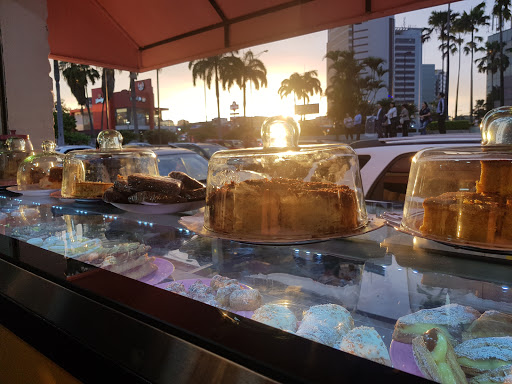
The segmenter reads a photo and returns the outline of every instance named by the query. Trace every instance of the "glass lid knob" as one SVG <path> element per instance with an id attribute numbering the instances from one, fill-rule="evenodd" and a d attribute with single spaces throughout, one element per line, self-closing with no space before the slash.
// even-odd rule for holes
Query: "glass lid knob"
<path id="1" fill-rule="evenodd" d="M 512 144 L 512 106 L 504 106 L 502 107 L 496 108 L 488 112 L 483 118 L 480 126 L 482 138 L 482 145 L 489 145 Z"/>
<path id="2" fill-rule="evenodd" d="M 42 143 L 43 154 L 44 153 L 51 153 L 55 152 L 56 145 L 55 142 L 54 142 L 50 140 L 44 140 Z"/>
<path id="3" fill-rule="evenodd" d="M 122 143 L 123 139 L 122 134 L 115 130 L 106 130 L 99 133 L 97 139 L 98 144 L 100 149 L 122 149 Z"/>
<path id="4" fill-rule="evenodd" d="M 24 139 L 20 138 L 8 138 L 6 142 L 7 149 L 10 151 L 25 151 L 26 143 Z"/>
<path id="5" fill-rule="evenodd" d="M 294 148 L 298 147 L 298 142 L 300 134 L 300 127 L 296 120 L 291 117 L 279 116 L 275 116 L 267 119 L 264 122 L 261 129 L 261 136 L 264 149 L 265 148 L 285 148 L 287 147 Z"/>

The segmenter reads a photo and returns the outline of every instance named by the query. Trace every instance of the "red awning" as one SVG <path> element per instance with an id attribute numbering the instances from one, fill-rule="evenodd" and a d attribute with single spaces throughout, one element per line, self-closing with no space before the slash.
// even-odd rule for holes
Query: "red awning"
<path id="1" fill-rule="evenodd" d="M 301 35 L 339 26 L 447 3 L 446 0 L 230 0 L 48 0 L 48 32 L 51 58 L 60 60 L 142 72 L 230 51 Z"/>

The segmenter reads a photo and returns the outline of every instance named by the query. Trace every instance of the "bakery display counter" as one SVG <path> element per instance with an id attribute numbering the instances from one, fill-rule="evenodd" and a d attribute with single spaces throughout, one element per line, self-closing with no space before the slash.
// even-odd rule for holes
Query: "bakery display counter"
<path id="1" fill-rule="evenodd" d="M 107 367 L 111 376 L 139 382 L 275 382 L 367 382 L 379 380 L 398 382 L 480 382 L 488 376 L 499 377 L 505 382 L 512 360 L 512 263 L 505 258 L 496 259 L 411 236 L 386 226 L 362 235 L 319 242 L 273 246 L 199 236 L 178 224 L 181 216 L 198 213 L 147 215 L 125 212 L 109 204 L 22 196 L 5 192 L 0 197 L 0 323 L 38 348 L 82 381 L 96 381 L 101 375 L 96 367 Z M 66 338 L 80 350 L 80 358 L 96 359 L 98 364 L 85 371 L 72 361 L 60 344 L 30 333 L 38 325 L 52 328 L 46 334 Z M 31 327 L 21 326 L 20 317 Z"/>

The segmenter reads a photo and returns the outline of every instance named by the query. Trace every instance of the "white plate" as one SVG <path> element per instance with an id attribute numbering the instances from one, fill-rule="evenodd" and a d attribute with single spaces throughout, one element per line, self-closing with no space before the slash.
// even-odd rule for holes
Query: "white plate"
<path id="1" fill-rule="evenodd" d="M 180 212 L 184 212 L 201 208 L 205 205 L 205 200 L 195 201 L 182 203 L 170 204 L 145 205 L 139 204 L 109 203 L 116 207 L 129 212 L 147 214 L 167 214 Z"/>
<path id="2" fill-rule="evenodd" d="M 8 191 L 22 194 L 26 196 L 47 196 L 54 192 L 60 190 L 58 189 L 19 189 L 18 185 L 13 187 L 10 187 L 6 188 Z"/>
<path id="3" fill-rule="evenodd" d="M 386 224 L 385 220 L 378 218 L 374 215 L 368 215 L 368 225 L 350 232 L 335 234 L 323 237 L 308 237 L 292 239 L 275 239 L 253 238 L 222 234 L 211 231 L 204 227 L 204 213 L 201 212 L 191 216 L 182 217 L 179 221 L 179 223 L 189 230 L 193 232 L 204 236 L 242 242 L 256 244 L 280 245 L 299 244 L 304 244 L 330 240 L 330 239 L 343 238 L 355 236 L 370 232 L 382 227 Z"/>

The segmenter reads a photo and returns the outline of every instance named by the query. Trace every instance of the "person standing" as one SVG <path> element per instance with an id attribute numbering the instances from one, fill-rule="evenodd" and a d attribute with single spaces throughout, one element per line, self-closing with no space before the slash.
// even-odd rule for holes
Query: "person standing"
<path id="1" fill-rule="evenodd" d="M 385 112 L 380 103 L 378 103 L 377 106 L 378 110 L 377 111 L 375 122 L 375 130 L 378 136 L 378 138 L 384 138 L 383 123 L 387 118 Z"/>
<path id="2" fill-rule="evenodd" d="M 431 112 L 426 102 L 423 102 L 421 108 L 419 112 L 420 122 L 420 134 L 422 135 L 426 135 L 426 129 L 428 125 L 431 121 Z"/>
<path id="3" fill-rule="evenodd" d="M 358 109 L 357 111 L 356 109 L 356 114 L 354 118 L 354 130 L 356 135 L 356 139 L 357 141 L 360 140 L 360 137 L 362 129 L 362 116 Z"/>
<path id="4" fill-rule="evenodd" d="M 343 123 L 344 123 L 345 133 L 346 140 L 348 141 L 350 137 L 350 141 L 354 140 L 353 139 L 353 132 L 352 134 L 353 126 L 353 120 L 350 116 L 349 113 L 346 113 Z"/>
<path id="5" fill-rule="evenodd" d="M 436 111 L 438 115 L 438 125 L 439 133 L 444 134 L 446 133 L 446 131 L 445 125 L 446 115 L 445 94 L 442 91 L 438 96 L 438 102 Z"/>
<path id="6" fill-rule="evenodd" d="M 398 116 L 397 109 L 394 102 L 391 102 L 389 111 L 387 112 L 387 116 L 389 120 L 389 123 L 388 128 L 387 137 L 395 137 L 397 136 L 397 132 Z"/>
<path id="7" fill-rule="evenodd" d="M 400 123 L 402 127 L 402 137 L 404 137 L 408 136 L 408 133 L 410 125 L 410 121 L 409 112 L 407 108 L 407 104 L 403 104 L 402 107 L 400 114 Z"/>

